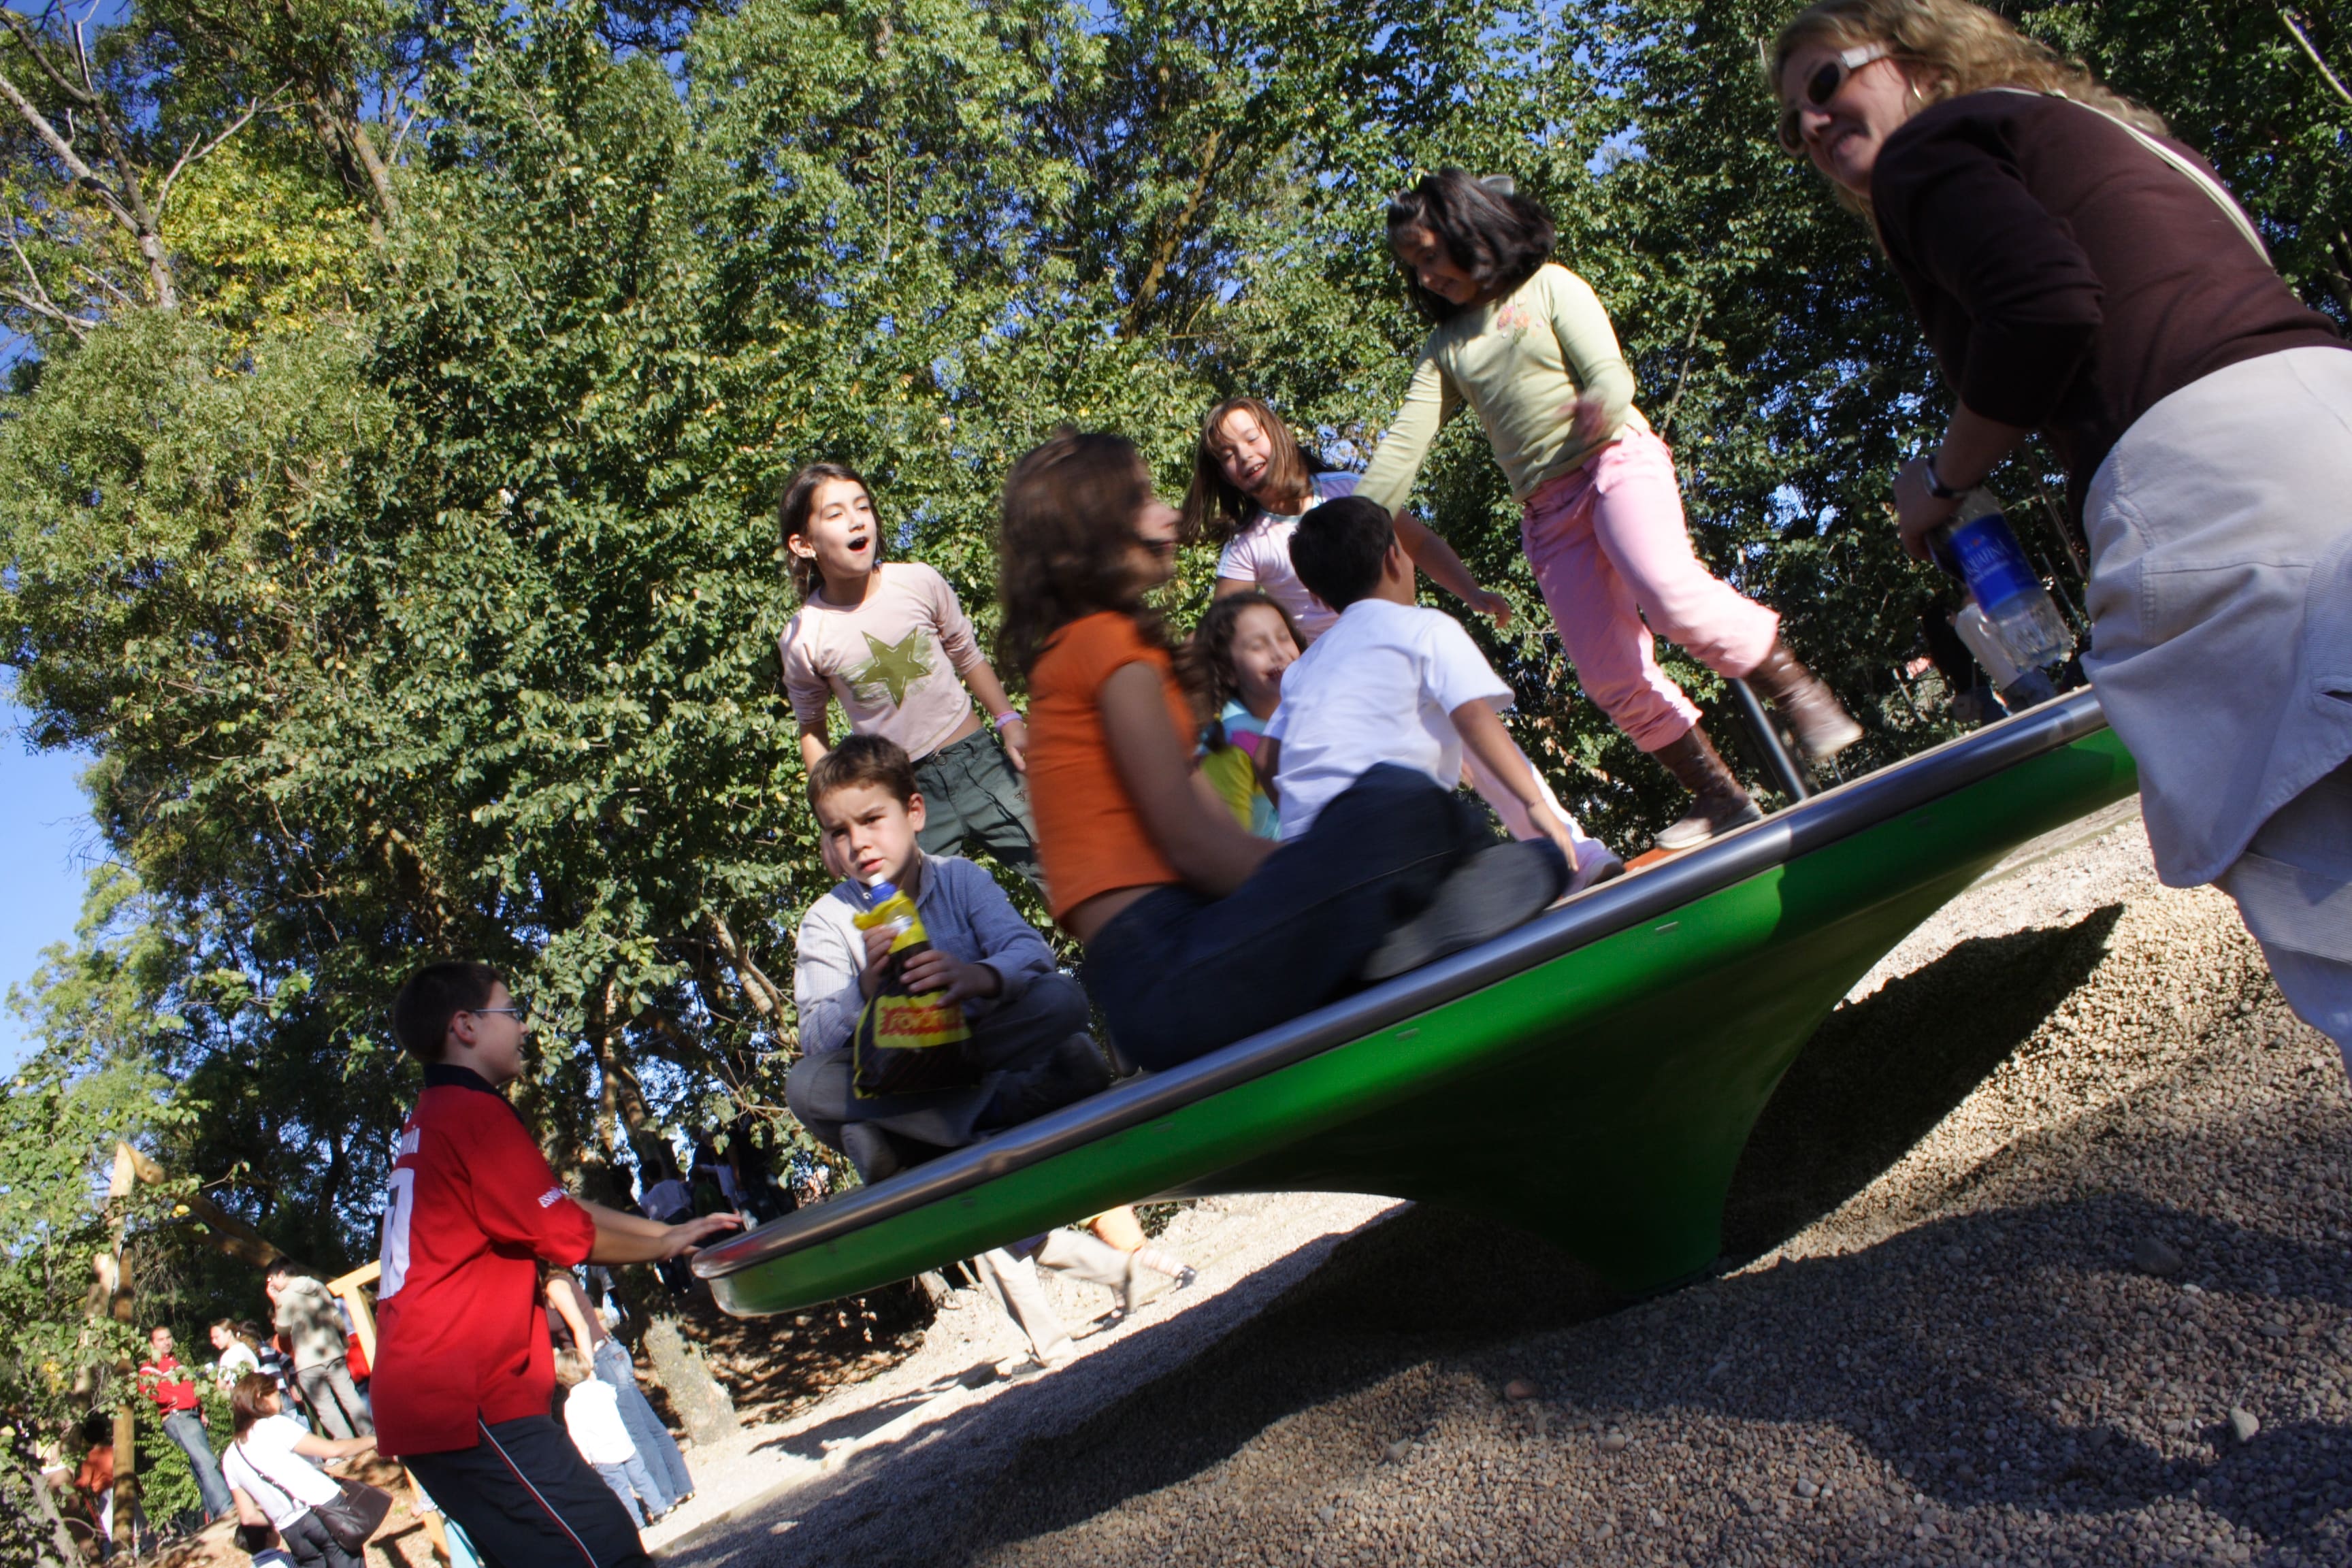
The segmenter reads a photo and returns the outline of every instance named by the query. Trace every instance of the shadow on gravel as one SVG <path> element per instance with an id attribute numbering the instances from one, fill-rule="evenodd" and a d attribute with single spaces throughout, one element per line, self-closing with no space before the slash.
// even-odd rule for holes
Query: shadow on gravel
<path id="1" fill-rule="evenodd" d="M 1750 1135 L 1735 1174 L 1723 1224 L 1726 1256 L 1742 1261 L 1769 1250 L 1857 1194 L 1903 1156 L 2028 1039 L 2056 1007 L 2090 978 L 2124 910 L 2117 903 L 2099 908 L 2074 924 L 1967 941 L 1910 975 L 1893 980 L 1862 1002 L 1833 1011 L 1787 1073 Z"/>
<path id="2" fill-rule="evenodd" d="M 998 1545 L 1064 1529 L 1216 1466 L 1278 1420 L 1369 1386 L 1406 1367 L 1587 1322 L 1627 1305 L 1590 1271 L 1546 1245 L 1497 1223 L 1423 1205 L 1343 1241 L 1322 1266 L 1200 1356 L 1127 1393 L 1058 1435 L 1026 1445 L 948 1541 L 936 1537 L 917 1562 L 969 1563 Z M 2018 1047 L 2099 963 L 2122 909 L 2110 905 L 2068 926 L 1965 942 L 1934 963 L 1831 1016 L 1778 1089 L 1739 1165 L 1727 1212 L 1727 1244 L 1738 1257 L 1760 1253 L 1856 1193 L 1900 1157 Z M 892 1510 L 855 1483 L 798 1521 L 803 1539 L 845 1542 Z M 1134 1361 L 1150 1357 L 1148 1331 L 1086 1358 L 1055 1377 L 1131 1386 Z M 960 1428 L 986 1413 L 952 1416 L 917 1446 L 954 1445 Z M 858 1555 L 872 1567 L 902 1560 L 879 1542 Z M 1009 1391 L 994 1404 L 1049 1396 L 1044 1384 Z M 1664 1313 L 1672 1298 L 1641 1310 Z"/>

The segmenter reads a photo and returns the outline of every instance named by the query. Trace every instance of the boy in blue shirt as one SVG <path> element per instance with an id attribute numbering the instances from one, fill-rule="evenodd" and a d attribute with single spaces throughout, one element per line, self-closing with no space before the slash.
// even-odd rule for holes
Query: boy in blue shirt
<path id="1" fill-rule="evenodd" d="M 984 1132 L 1034 1119 L 1108 1087 L 1109 1070 L 1087 1033 L 1090 1009 L 1081 986 L 1059 972 L 1049 948 L 986 870 L 960 857 L 924 855 L 917 842 L 927 816 L 911 763 L 901 747 L 877 735 L 852 735 L 817 761 L 808 785 L 827 866 L 847 878 L 809 910 L 800 927 L 794 979 L 803 1056 L 786 1079 L 787 1103 L 814 1138 L 847 1154 L 867 1182 L 877 1182 L 919 1156 L 965 1145 Z M 931 947 L 907 961 L 902 978 L 913 993 L 940 992 L 964 1010 L 972 1035 L 963 1048 L 981 1071 L 980 1082 L 967 1089 L 861 1099 L 854 1090 L 851 1042 L 861 1011 L 878 991 L 892 935 L 886 929 L 859 930 L 853 918 L 866 908 L 866 889 L 887 881 L 913 899 Z"/>

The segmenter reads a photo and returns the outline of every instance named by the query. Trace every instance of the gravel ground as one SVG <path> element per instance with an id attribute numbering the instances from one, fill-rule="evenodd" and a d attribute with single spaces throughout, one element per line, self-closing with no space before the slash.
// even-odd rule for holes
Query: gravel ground
<path id="1" fill-rule="evenodd" d="M 677 1563 L 2352 1563 L 2352 1268 L 2345 1173 L 2352 1100 L 2333 1047 L 2288 1015 L 2224 898 L 2158 886 L 2136 818 L 2124 812 L 2032 849 L 1955 902 L 1856 988 L 1791 1071 L 1748 1147 L 1727 1217 L 1725 1273 L 1705 1285 L 1629 1306 L 1560 1257 L 1503 1229 L 1422 1207 L 1273 1263 L 1174 1317 L 1146 1316 L 1073 1367 L 882 1432 L 666 1553 Z M 1296 1196 L 1200 1215 L 1202 1233 L 1282 1233 L 1295 1210 L 1365 1201 Z"/>

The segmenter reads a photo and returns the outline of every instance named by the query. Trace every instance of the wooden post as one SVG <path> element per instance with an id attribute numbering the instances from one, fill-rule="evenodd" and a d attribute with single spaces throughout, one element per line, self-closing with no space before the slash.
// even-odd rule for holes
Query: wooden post
<path id="1" fill-rule="evenodd" d="M 135 1554 L 139 1489 L 136 1458 L 136 1363 L 127 1359 L 117 1363 L 117 1374 L 131 1386 L 131 1396 L 116 1412 L 113 1423 L 112 1534 L 115 1547 L 129 1555 Z M 133 1320 L 132 1282 L 123 1258 L 123 1245 L 127 1224 L 126 1202 L 133 1190 L 143 1158 L 124 1142 L 118 1142 L 109 1188 L 112 1238 L 109 1315 L 116 1321 L 131 1326 Z"/>

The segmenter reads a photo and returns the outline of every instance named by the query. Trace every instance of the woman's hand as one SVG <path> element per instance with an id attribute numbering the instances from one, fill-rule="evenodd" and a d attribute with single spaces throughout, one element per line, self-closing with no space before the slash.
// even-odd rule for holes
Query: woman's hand
<path id="1" fill-rule="evenodd" d="M 1026 773 L 1025 753 L 1029 744 L 1028 731 L 1024 719 L 1015 715 L 999 728 L 999 735 L 1008 758 L 1016 771 Z"/>
<path id="2" fill-rule="evenodd" d="M 1894 483 L 1899 534 L 1905 549 L 1916 560 L 1925 561 L 1929 558 L 1928 537 L 1950 521 L 1958 510 L 1959 499 L 1939 499 L 1930 491 L 1929 461 L 1922 457 L 1906 465 L 1897 474 Z"/>

